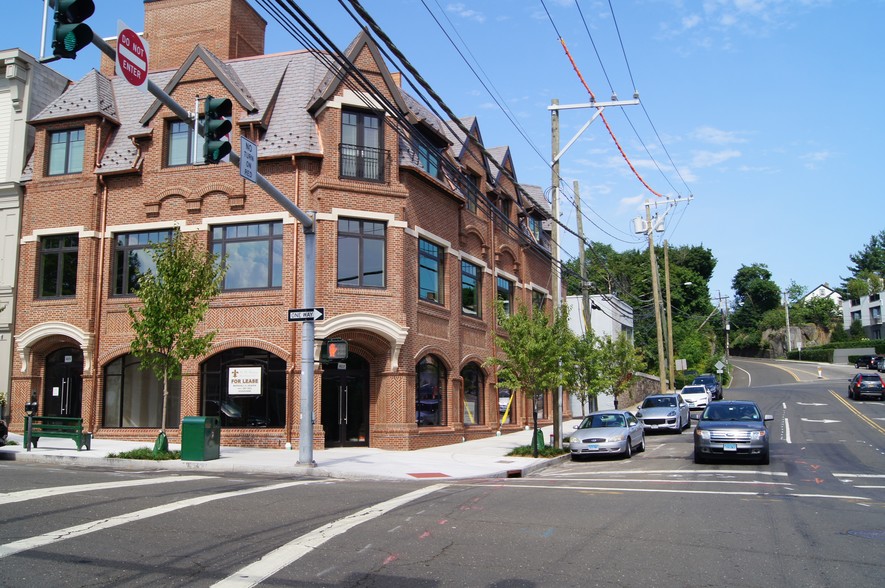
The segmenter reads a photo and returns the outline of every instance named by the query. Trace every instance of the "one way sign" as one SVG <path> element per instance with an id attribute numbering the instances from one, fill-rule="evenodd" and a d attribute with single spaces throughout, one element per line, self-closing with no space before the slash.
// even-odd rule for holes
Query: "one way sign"
<path id="1" fill-rule="evenodd" d="M 318 307 L 316 308 L 294 309 L 288 309 L 288 322 L 320 321 L 324 320 L 324 307 Z"/>

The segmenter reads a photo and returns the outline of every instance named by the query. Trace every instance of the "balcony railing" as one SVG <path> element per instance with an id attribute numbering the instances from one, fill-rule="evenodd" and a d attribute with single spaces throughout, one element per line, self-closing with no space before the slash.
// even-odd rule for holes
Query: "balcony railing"
<path id="1" fill-rule="evenodd" d="M 380 182 L 384 180 L 386 163 L 389 159 L 387 150 L 351 144 L 339 144 L 340 158 L 340 177 Z"/>

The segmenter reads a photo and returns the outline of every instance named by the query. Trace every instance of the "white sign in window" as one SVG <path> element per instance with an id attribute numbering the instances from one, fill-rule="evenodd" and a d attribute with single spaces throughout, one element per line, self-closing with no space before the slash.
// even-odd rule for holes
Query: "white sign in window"
<path id="1" fill-rule="evenodd" d="M 230 367 L 228 371 L 228 392 L 229 396 L 243 396 L 248 395 L 257 396 L 262 394 L 262 367 Z"/>

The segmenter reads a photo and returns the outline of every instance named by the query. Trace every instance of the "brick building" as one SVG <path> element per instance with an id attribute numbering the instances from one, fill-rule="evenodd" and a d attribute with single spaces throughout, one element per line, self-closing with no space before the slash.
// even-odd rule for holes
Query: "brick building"
<path id="1" fill-rule="evenodd" d="M 264 56 L 264 20 L 243 0 L 214 0 L 213 14 L 227 15 L 227 27 L 212 45 L 195 45 L 190 24 L 209 11 L 206 0 L 146 0 L 145 37 L 151 46 L 150 78 L 186 109 L 207 95 L 230 98 L 233 104 L 231 143 L 237 151 L 241 135 L 258 144 L 259 172 L 303 210 L 317 211 L 316 306 L 325 307 L 326 319 L 316 324 L 316 338 L 339 337 L 349 341 L 349 359 L 315 371 L 315 446 L 361 445 L 406 450 L 492 435 L 499 429 L 519 429 L 531 419 L 529 400 L 496 390 L 494 373 L 482 364 L 495 352 L 495 303 L 550 309 L 549 213 L 542 198 L 519 187 L 509 149 L 484 149 L 477 119 L 442 121 L 402 90 L 371 39 L 361 33 L 345 52 L 350 63 L 335 65 L 308 50 Z M 211 352 L 182 366 L 183 378 L 173 389 L 165 429 L 175 441 L 183 415 L 218 415 L 222 422 L 222 444 L 275 447 L 297 443 L 301 372 L 300 328 L 286 321 L 286 309 L 301 307 L 303 237 L 294 218 L 229 163 L 206 166 L 190 147 L 194 130 L 158 101 L 115 77 L 108 59 L 30 121 L 37 133 L 23 207 L 12 407 L 36 398 L 41 414 L 81 416 L 97 437 L 152 440 L 161 424 L 161 386 L 130 351 L 129 305 L 137 305 L 137 277 L 151 266 L 148 244 L 167 238 L 176 229 L 226 257 L 228 268 L 221 295 L 213 300 L 201 329 L 217 331 Z M 231 385 L 235 373 L 247 374 L 258 383 L 245 389 Z M 22 429 L 21 410 L 13 410 L 12 430 Z M 509 405 L 506 422 L 501 425 L 502 407 Z"/>

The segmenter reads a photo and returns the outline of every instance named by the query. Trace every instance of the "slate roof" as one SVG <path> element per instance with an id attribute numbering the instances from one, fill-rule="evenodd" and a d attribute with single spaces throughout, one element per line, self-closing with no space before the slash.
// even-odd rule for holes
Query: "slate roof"
<path id="1" fill-rule="evenodd" d="M 95 115 L 104 117 L 119 124 L 118 112 L 113 90 L 110 80 L 97 71 L 93 69 L 67 91 L 49 104 L 39 113 L 32 118 L 30 122 L 44 122 Z"/>

